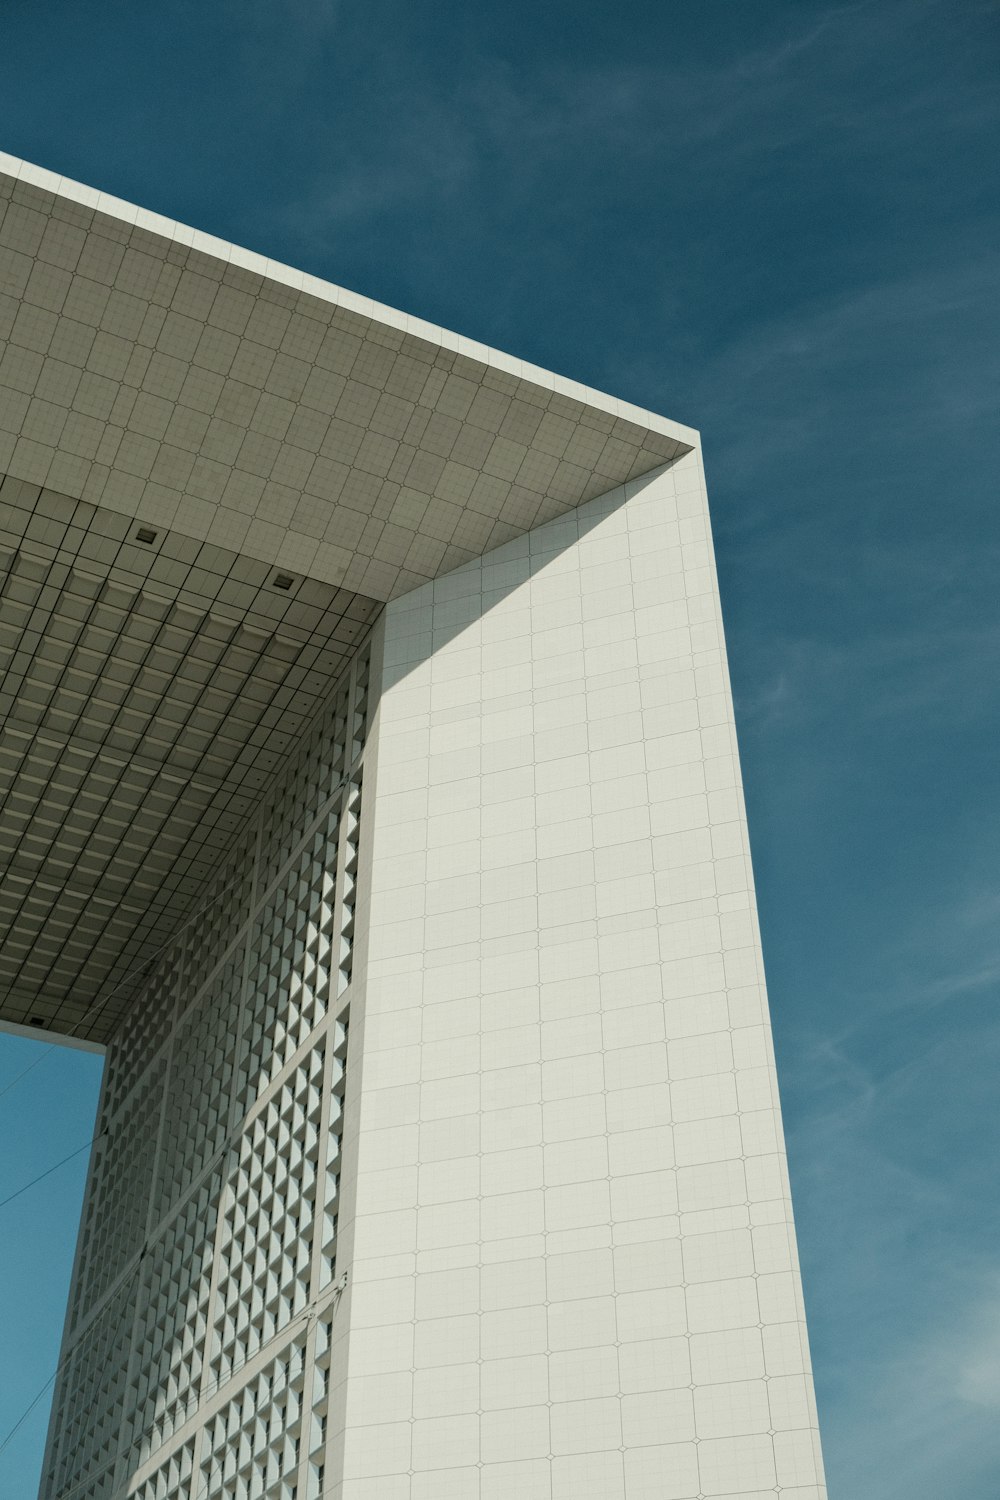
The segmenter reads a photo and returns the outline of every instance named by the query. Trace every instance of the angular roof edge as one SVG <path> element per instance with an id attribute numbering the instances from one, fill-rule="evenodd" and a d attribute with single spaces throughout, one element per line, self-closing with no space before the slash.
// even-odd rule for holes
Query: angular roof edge
<path id="1" fill-rule="evenodd" d="M 317 277 L 41 167 L 0 150 L 0 173 L 106 216 L 336 306 L 554 392 L 569 399 L 664 436 L 692 448 L 700 445 L 699 431 L 535 365 Z"/>

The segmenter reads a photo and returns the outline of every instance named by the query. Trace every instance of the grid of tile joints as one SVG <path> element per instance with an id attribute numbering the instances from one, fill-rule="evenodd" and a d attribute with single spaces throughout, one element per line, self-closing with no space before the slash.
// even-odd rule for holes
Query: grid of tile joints
<path id="1" fill-rule="evenodd" d="M 66 1412 L 60 1447 L 65 1454 L 83 1450 L 87 1455 L 88 1480 L 91 1472 L 98 1481 L 94 1486 L 87 1482 L 72 1491 L 73 1500 L 82 1492 L 88 1500 L 103 1500 L 110 1494 L 109 1481 L 114 1478 L 121 1433 L 121 1415 L 125 1396 L 138 1266 L 106 1302 L 91 1324 L 87 1339 L 76 1344 L 65 1358 L 59 1379 L 62 1388 L 72 1388 L 76 1394 L 72 1408 Z M 50 1465 L 46 1479 L 59 1485 L 60 1495 L 76 1477 L 71 1465 Z"/>
<path id="2" fill-rule="evenodd" d="M 306 1340 L 302 1335 L 293 1341 L 210 1420 L 205 1435 L 200 1496 L 205 1500 L 246 1500 L 264 1495 L 269 1500 L 296 1500 L 302 1451 L 303 1414 L 303 1375 L 307 1364 Z"/>
<path id="3" fill-rule="evenodd" d="M 211 1346 L 213 1371 L 218 1379 L 227 1378 L 300 1313 L 310 1298 L 315 1207 L 326 1056 L 325 1045 L 317 1042 L 254 1117 L 252 1125 L 240 1137 L 238 1162 L 229 1177 L 229 1189 L 219 1244 L 218 1289 Z"/>
<path id="4" fill-rule="evenodd" d="M 135 1500 L 181 1500 L 190 1493 L 190 1484 L 193 1467 L 194 1442 L 188 1442 L 173 1452 L 167 1460 L 133 1494 Z M 100 1500 L 98 1492 L 94 1490 L 87 1493 L 85 1500 Z"/>
<path id="5" fill-rule="evenodd" d="M 385 601 L 691 448 L 688 430 L 310 278 L 70 184 L 7 158 L 0 176 L 0 282 L 11 294 L 0 301 L 0 386 L 5 387 L 0 468 L 135 517 L 164 519 L 178 531 Z"/>
<path id="6" fill-rule="evenodd" d="M 196 1406 L 201 1391 L 204 1366 L 204 1345 L 210 1316 L 214 1241 L 204 1234 L 204 1225 L 212 1222 L 221 1191 L 222 1171 L 218 1166 L 207 1174 L 163 1232 L 155 1253 L 144 1262 L 132 1344 L 128 1391 L 123 1405 L 130 1418 L 130 1438 L 133 1461 L 144 1462 L 162 1447 L 186 1421 Z"/>
<path id="7" fill-rule="evenodd" d="M 263 564 L 161 529 L 146 544 L 136 539 L 138 528 L 123 517 L 7 477 L 0 488 L 0 715 L 0 860 L 5 870 L 0 902 L 0 1015 L 103 1042 L 126 1009 L 142 964 L 168 937 L 303 726 L 307 725 L 379 606 L 373 601 L 306 579 L 291 579 L 286 591 Z"/>
<path id="8" fill-rule="evenodd" d="M 362 759 L 367 726 L 368 656 L 365 646 L 269 794 L 250 828 L 202 894 L 200 910 L 162 956 L 148 982 L 150 1005 L 140 995 L 112 1044 L 100 1120 L 102 1132 L 75 1276 L 67 1377 L 60 1381 L 44 1493 L 51 1500 L 84 1490 L 96 1500 L 126 1492 L 188 1500 L 199 1434 L 218 1410 L 247 1401 L 262 1357 L 295 1341 L 317 1298 L 329 1301 L 335 1272 L 342 1107 L 348 1037 L 344 943 L 349 943 Z M 120 1157 L 127 1139 L 151 1141 L 152 1162 L 137 1171 Z M 259 1493 L 239 1487 L 275 1471 L 273 1452 L 264 1466 L 222 1488 L 226 1496 Z M 88 1376 L 112 1334 L 116 1341 L 103 1388 Z M 229 932 L 211 917 L 214 907 L 228 912 Z M 298 903 L 293 915 L 276 894 L 285 891 Z M 270 859 L 269 842 L 286 851 L 284 859 Z M 310 1419 L 325 1428 L 325 1404 Z"/>
<path id="9" fill-rule="evenodd" d="M 695 458 L 666 472 L 603 498 L 386 609 L 366 967 L 364 1055 L 353 1244 L 346 1391 L 378 1381 L 382 1400 L 352 1403 L 345 1433 L 345 1494 L 530 1496 L 535 1500 L 783 1495 L 822 1500 L 821 1471 L 735 741 L 703 485 Z"/>

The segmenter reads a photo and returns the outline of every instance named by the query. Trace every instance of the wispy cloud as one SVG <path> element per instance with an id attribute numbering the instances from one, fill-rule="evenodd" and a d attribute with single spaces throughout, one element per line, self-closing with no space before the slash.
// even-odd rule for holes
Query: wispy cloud
<path id="1" fill-rule="evenodd" d="M 996 806 L 997 548 L 991 405 L 1000 382 L 987 130 L 1000 115 L 984 39 L 996 0 L 893 0 L 738 7 L 649 7 L 533 7 L 414 6 L 401 0 L 278 0 L 135 8 L 95 45 L 94 6 L 63 7 L 71 68 L 31 36 L 35 71 L 11 69 L 3 112 L 17 140 L 54 141 L 51 164 L 200 224 L 703 426 L 761 886 L 774 1008 L 833 1493 L 842 1500 L 993 1500 L 997 1493 L 1000 1289 L 994 1268 L 999 1229 L 992 1148 L 1000 1058 Z M 603 8 L 617 49 L 576 42 Z M 51 135 L 22 133 L 36 119 Z"/>
<path id="2" fill-rule="evenodd" d="M 273 131 L 277 121 L 291 115 L 307 93 L 308 88 L 330 63 L 331 49 L 339 29 L 342 0 L 225 0 L 216 8 L 215 19 L 224 34 L 223 46 L 234 53 L 244 78 L 245 99 L 242 103 L 253 119 L 246 123 L 251 140 L 265 121 Z"/>
<path id="3" fill-rule="evenodd" d="M 363 231 L 366 224 L 385 221 L 419 194 L 427 208 L 452 198 L 457 180 L 486 191 L 515 211 L 542 182 L 557 182 L 560 171 L 599 170 L 614 163 L 625 178 L 652 163 L 660 170 L 676 154 L 698 153 L 688 166 L 739 180 L 749 156 L 833 133 L 847 152 L 857 134 L 916 139 L 933 130 L 927 98 L 914 98 L 905 109 L 891 88 L 858 96 L 859 69 L 880 67 L 898 34 L 941 19 L 943 0 L 863 0 L 854 4 L 790 11 L 786 28 L 752 49 L 719 49 L 710 61 L 675 51 L 637 60 L 549 57 L 541 50 L 524 56 L 518 67 L 475 45 L 466 48 L 446 93 L 429 74 L 426 49 L 414 47 L 406 24 L 399 24 L 399 43 L 361 61 L 377 71 L 368 83 L 377 96 L 392 100 L 380 132 L 366 132 L 360 153 L 353 132 L 320 141 L 309 189 L 282 206 L 292 232 L 309 236 Z M 314 8 L 313 27 L 324 36 L 332 30 L 338 12 L 332 1 Z M 647 183 L 647 191 L 670 195 L 670 176 Z M 286 0 L 276 10 L 309 11 L 301 0 Z M 977 97 L 966 102 L 970 111 L 991 107 Z M 285 79 L 276 71 L 273 87 L 280 92 Z"/>
<path id="4" fill-rule="evenodd" d="M 806 1285 L 815 1339 L 826 1351 L 818 1372 L 832 1495 L 864 1495 L 867 1500 L 939 1500 L 944 1494 L 983 1494 L 1000 1460 L 1000 1429 L 994 1413 L 1000 1402 L 1000 1284 L 991 1248 L 1000 1225 L 994 1206 L 973 1230 L 971 1207 L 978 1194 L 990 1194 L 990 1169 L 970 1154 L 945 1113 L 958 1066 L 972 1092 L 989 1086 L 1000 1050 L 1000 1021 L 988 1017 L 975 1031 L 977 1058 L 971 1063 L 946 1038 L 887 1068 L 869 1040 L 864 1047 L 827 1039 L 813 1051 L 812 1106 L 799 1116 L 792 1143 L 799 1217 L 812 1221 L 811 1245 L 823 1238 L 825 1275 L 812 1278 L 807 1255 Z M 942 1173 L 937 1148 L 954 1157 L 952 1174 Z M 832 1337 L 836 1327 L 851 1329 L 850 1337 Z"/>

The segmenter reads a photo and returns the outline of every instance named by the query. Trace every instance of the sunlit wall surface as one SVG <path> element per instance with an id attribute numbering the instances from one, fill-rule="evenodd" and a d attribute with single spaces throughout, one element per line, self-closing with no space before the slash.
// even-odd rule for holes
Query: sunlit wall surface
<path id="1" fill-rule="evenodd" d="M 206 891 L 198 915 L 160 961 L 110 1053 L 102 1119 L 109 1131 L 95 1162 L 43 1496 L 172 1500 L 402 1496 L 672 1497 L 824 1494 L 736 750 L 700 464 L 695 453 L 390 604 L 327 707 Z"/>
<path id="2" fill-rule="evenodd" d="M 581 1500 L 821 1499 L 823 1488 L 729 685 L 697 432 L 12 158 L 0 158 L 0 559 L 3 563 L 0 954 L 0 1024 L 110 1048 L 44 1473 L 42 1500 Z"/>

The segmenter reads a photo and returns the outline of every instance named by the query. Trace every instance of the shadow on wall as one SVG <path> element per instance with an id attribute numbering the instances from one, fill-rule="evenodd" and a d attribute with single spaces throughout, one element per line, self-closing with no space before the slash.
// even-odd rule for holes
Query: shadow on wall
<path id="1" fill-rule="evenodd" d="M 432 582 L 427 583 L 385 606 L 386 642 L 382 687 L 383 693 L 396 686 L 539 573 L 631 499 L 691 455 L 685 454 L 580 506 Z"/>

